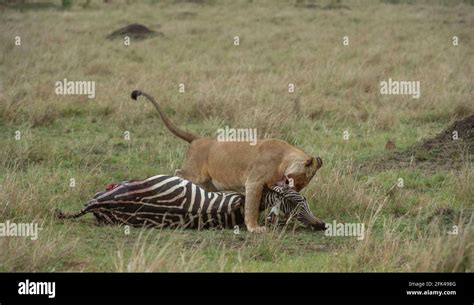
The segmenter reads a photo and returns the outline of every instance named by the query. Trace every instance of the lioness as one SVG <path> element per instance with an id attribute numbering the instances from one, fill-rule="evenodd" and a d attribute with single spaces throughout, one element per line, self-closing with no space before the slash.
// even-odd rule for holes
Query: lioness
<path id="1" fill-rule="evenodd" d="M 176 136 L 190 143 L 186 159 L 182 168 L 176 171 L 174 174 L 201 186 L 208 191 L 221 191 L 230 190 L 240 192 L 245 192 L 246 201 L 245 208 L 245 224 L 249 232 L 261 233 L 265 231 L 265 227 L 258 226 L 259 208 L 263 187 L 268 186 L 288 184 L 289 179 L 293 179 L 294 190 L 299 191 L 305 187 L 322 165 L 322 161 L 320 157 L 315 158 L 296 148 L 284 141 L 272 139 L 266 140 L 259 140 L 255 146 L 244 142 L 220 142 L 213 138 L 201 137 L 183 130 L 174 125 L 165 115 L 153 97 L 136 89 L 131 95 L 132 99 L 136 100 L 138 96 L 143 95 L 154 105 L 167 128 Z M 321 229 L 324 229 L 324 224 L 321 220 Z"/>

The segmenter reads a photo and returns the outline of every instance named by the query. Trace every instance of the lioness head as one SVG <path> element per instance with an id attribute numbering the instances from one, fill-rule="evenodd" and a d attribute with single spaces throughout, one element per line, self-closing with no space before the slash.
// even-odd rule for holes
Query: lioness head
<path id="1" fill-rule="evenodd" d="M 311 180 L 316 173 L 318 169 L 322 167 L 322 159 L 319 157 L 311 157 L 306 160 L 302 162 L 300 161 L 296 161 L 291 164 L 288 167 L 285 173 L 285 175 L 288 180 L 291 179 L 293 180 L 293 189 L 298 192 L 304 188 Z M 289 184 L 289 181 L 286 182 Z"/>

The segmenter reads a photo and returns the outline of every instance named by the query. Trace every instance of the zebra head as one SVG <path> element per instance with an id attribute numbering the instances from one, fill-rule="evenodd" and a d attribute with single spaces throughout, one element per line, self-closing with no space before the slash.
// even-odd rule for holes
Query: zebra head
<path id="1" fill-rule="evenodd" d="M 278 215 L 283 214 L 285 218 L 295 215 L 296 219 L 312 229 L 317 230 L 325 230 L 326 224 L 321 220 L 315 217 L 311 211 L 308 203 L 305 197 L 298 192 L 286 186 L 274 186 L 265 190 L 263 196 L 263 201 L 265 205 L 265 208 L 271 208 L 270 214 Z"/>

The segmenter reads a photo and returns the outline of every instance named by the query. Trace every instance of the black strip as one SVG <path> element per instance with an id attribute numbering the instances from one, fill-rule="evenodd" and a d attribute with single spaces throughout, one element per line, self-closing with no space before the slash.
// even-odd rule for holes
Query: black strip
<path id="1" fill-rule="evenodd" d="M 454 300 L 461 297 L 469 300 L 474 300 L 474 289 L 473 274 L 455 273 L 442 274 L 438 273 L 382 273 L 353 273 L 349 274 L 335 273 L 292 273 L 282 274 L 276 273 L 242 274 L 215 274 L 207 273 L 203 274 L 191 273 L 182 274 L 164 273 L 0 273 L 0 303 L 7 304 L 2 301 L 14 298 L 18 300 L 48 300 L 47 296 L 41 295 L 30 296 L 18 295 L 19 282 L 27 280 L 38 282 L 56 282 L 56 296 L 53 300 L 66 300 L 78 297 L 93 299 L 97 297 L 109 297 L 113 298 L 128 297 L 168 297 L 178 296 L 183 297 L 210 296 L 214 297 L 227 295 L 240 296 L 280 296 L 289 295 L 297 297 L 308 296 L 315 300 L 320 297 L 330 297 L 351 296 L 360 297 L 385 296 L 402 298 L 415 301 L 431 300 L 441 300 L 446 303 L 455 304 Z M 407 296 L 406 291 L 418 289 L 409 283 L 426 283 L 420 290 L 429 289 L 442 291 L 455 290 L 456 296 L 445 295 L 441 296 Z M 434 286 L 436 282 L 455 282 L 456 286 L 452 287 L 442 286 Z M 426 286 L 427 282 L 432 283 L 431 287 Z"/>

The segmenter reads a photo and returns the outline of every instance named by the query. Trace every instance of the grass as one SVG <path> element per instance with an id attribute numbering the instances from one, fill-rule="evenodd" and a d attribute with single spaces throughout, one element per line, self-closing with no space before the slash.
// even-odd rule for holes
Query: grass
<path id="1" fill-rule="evenodd" d="M 468 157 L 460 171 L 441 168 L 433 173 L 419 168 L 358 172 L 354 164 L 386 155 L 385 142 L 391 138 L 401 150 L 442 130 L 455 119 L 472 112 L 473 7 L 464 1 L 435 3 L 414 1 L 264 1 L 179 1 L 93 2 L 85 9 L 76 3 L 68 10 L 58 9 L 60 1 L 40 10 L 8 8 L 0 12 L 0 68 L 0 221 L 37 222 L 43 227 L 36 241 L 20 237 L 0 237 L 0 271 L 401 271 L 473 271 L 473 227 L 469 212 L 474 207 L 472 163 Z M 364 222 L 367 233 L 362 242 L 350 237 L 332 237 L 291 228 L 274 230 L 264 236 L 228 231 L 155 230 L 132 228 L 127 235 L 123 227 L 96 226 L 92 216 L 65 223 L 54 221 L 51 209 L 77 210 L 108 182 L 172 173 L 182 164 L 187 146 L 167 131 L 148 102 L 130 100 L 130 92 L 137 87 L 155 96 L 175 123 L 199 134 L 212 136 L 223 126 L 257 128 L 260 137 L 278 137 L 322 158 L 325 164 L 314 181 L 304 191 L 315 214 L 328 222 Z M 137 21 L 165 35 L 147 40 L 133 42 L 127 47 L 119 40 L 105 40 L 112 31 Z M 388 78 L 421 81 L 421 98 L 379 95 L 379 82 Z M 96 81 L 96 97 L 55 95 L 54 83 L 63 79 Z M 452 46 L 452 35 L 459 36 L 460 46 Z M 178 83 L 185 83 L 186 93 L 178 93 Z M 296 84 L 295 93 L 288 93 L 288 83 Z M 348 35 L 350 46 L 342 46 L 342 37 Z M 240 46 L 233 46 L 233 36 L 240 36 Z M 456 224 L 460 234 L 447 234 Z M 124 131 L 130 131 L 131 141 L 124 140 Z M 21 36 L 21 46 L 14 45 L 16 35 Z M 343 140 L 343 131 L 348 130 L 351 138 Z M 403 178 L 404 188 L 393 187 Z M 15 131 L 21 131 L 21 140 L 15 140 Z M 76 187 L 69 187 L 70 179 L 75 178 Z"/>

